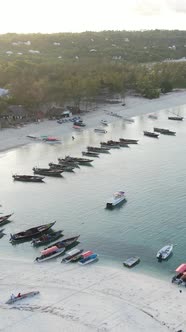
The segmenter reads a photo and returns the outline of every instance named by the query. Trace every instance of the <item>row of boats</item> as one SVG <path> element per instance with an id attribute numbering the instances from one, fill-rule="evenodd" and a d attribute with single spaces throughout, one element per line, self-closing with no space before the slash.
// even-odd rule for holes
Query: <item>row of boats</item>
<path id="1" fill-rule="evenodd" d="M 65 253 L 65 257 L 62 260 L 62 262 L 79 262 L 80 265 L 85 265 L 97 260 L 98 260 L 98 255 L 91 251 L 85 251 L 82 249 L 75 249 L 68 251 L 66 251 L 76 246 L 79 242 L 78 240 L 81 235 L 78 235 L 73 237 L 60 240 L 44 248 L 41 252 L 40 256 L 36 257 L 35 261 L 39 263 L 46 261 L 59 256 Z M 37 247 L 51 243 L 63 236 L 63 230 L 56 231 L 51 231 L 51 228 L 55 225 L 56 221 L 50 223 L 30 228 L 25 231 L 23 231 L 10 235 L 10 241 L 12 244 L 21 243 L 27 241 L 31 241 L 32 247 Z"/>
<path id="2" fill-rule="evenodd" d="M 93 161 L 93 159 L 86 158 L 82 157 L 65 156 L 65 158 L 58 158 L 58 163 L 50 162 L 48 168 L 33 167 L 34 175 L 27 175 L 13 174 L 12 177 L 15 181 L 32 182 L 43 182 L 45 176 L 61 177 L 63 172 L 73 172 L 75 168 L 78 168 L 83 165 L 90 165 Z M 120 138 L 119 141 L 108 140 L 107 142 L 101 142 L 100 147 L 88 146 L 87 151 L 83 151 L 81 155 L 92 158 L 98 158 L 100 153 L 109 153 L 109 150 L 113 148 L 127 147 L 131 144 L 138 144 L 138 140 L 134 139 L 130 139 Z"/>

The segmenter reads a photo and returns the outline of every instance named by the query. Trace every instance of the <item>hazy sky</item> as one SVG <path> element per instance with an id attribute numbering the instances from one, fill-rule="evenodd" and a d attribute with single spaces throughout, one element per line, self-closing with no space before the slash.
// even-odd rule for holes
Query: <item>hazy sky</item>
<path id="1" fill-rule="evenodd" d="M 110 30 L 130 30 L 153 29 L 171 29 L 186 30 L 186 0 L 0 0 L 1 17 L 0 18 L 0 33 L 13 32 L 21 33 L 36 32 L 46 33 L 59 32 L 72 32 Z"/>

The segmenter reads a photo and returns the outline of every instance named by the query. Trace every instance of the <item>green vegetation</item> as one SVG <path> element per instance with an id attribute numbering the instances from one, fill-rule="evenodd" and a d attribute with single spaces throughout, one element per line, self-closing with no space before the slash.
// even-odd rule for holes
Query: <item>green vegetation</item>
<path id="1" fill-rule="evenodd" d="M 42 34 L 32 34 L 24 35 L 12 34 L 0 35 L 0 86 L 9 89 L 10 93 L 9 98 L 0 100 L 0 111 L 7 104 L 21 104 L 32 110 L 43 104 L 50 102 L 56 102 L 62 105 L 68 102 L 72 102 L 78 108 L 81 102 L 94 100 L 106 92 L 111 95 L 118 94 L 123 98 L 128 90 L 133 91 L 147 98 L 158 98 L 161 93 L 166 93 L 175 88 L 186 88 L 186 62 L 166 62 L 167 59 L 178 59 L 186 56 L 186 31 L 164 31 L 156 30 L 154 31 L 135 32 L 119 31 L 113 31 L 74 33 L 63 33 L 46 35 Z"/>

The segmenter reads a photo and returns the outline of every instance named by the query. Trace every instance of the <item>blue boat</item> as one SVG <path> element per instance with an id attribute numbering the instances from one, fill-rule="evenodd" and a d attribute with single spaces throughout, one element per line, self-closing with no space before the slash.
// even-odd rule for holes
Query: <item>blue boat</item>
<path id="1" fill-rule="evenodd" d="M 92 254 L 84 258 L 80 259 L 80 261 L 78 263 L 81 265 L 85 265 L 97 260 L 98 260 L 98 256 L 95 252 L 94 254 Z"/>

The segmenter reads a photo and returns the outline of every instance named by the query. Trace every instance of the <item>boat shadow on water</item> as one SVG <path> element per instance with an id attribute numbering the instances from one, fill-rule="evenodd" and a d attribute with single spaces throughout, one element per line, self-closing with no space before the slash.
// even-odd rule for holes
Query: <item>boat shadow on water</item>
<path id="1" fill-rule="evenodd" d="M 123 206 L 124 205 L 128 204 L 127 203 L 127 199 L 123 200 L 125 201 L 122 201 L 115 206 L 107 206 L 103 209 L 110 211 L 117 210 L 117 211 L 121 209 Z"/>
<path id="2" fill-rule="evenodd" d="M 168 261 L 172 258 L 173 254 L 173 252 L 171 252 L 171 254 L 165 259 L 157 259 L 158 264 L 159 263 L 163 263 Z"/>

